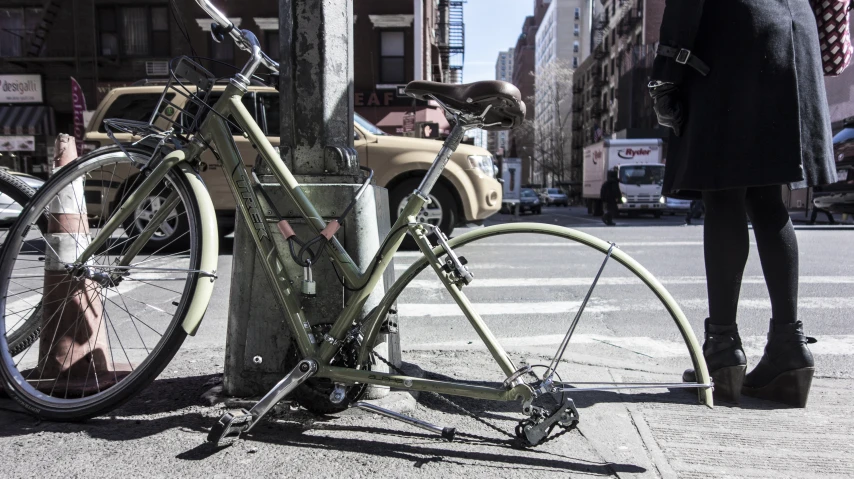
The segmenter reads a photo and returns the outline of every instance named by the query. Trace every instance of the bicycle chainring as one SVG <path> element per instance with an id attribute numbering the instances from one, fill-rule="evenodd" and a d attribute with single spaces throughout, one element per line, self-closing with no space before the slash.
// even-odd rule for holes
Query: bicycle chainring
<path id="1" fill-rule="evenodd" d="M 346 410 L 352 402 L 358 401 L 363 395 L 367 388 L 367 384 L 359 384 L 346 386 L 346 398 L 341 402 L 336 404 L 331 401 L 330 396 L 336 386 L 331 379 L 312 377 L 299 386 L 293 393 L 293 397 L 300 406 L 315 414 L 333 414 Z M 357 338 L 343 345 L 329 364 L 333 366 L 365 370 L 371 370 L 370 359 L 358 365 L 358 354 L 362 341 Z M 283 364 L 284 371 L 289 371 L 296 367 L 302 358 L 296 345 L 293 341 Z M 324 335 L 331 330 L 333 324 L 325 323 L 312 325 L 312 331 L 318 344 L 322 343 Z"/>

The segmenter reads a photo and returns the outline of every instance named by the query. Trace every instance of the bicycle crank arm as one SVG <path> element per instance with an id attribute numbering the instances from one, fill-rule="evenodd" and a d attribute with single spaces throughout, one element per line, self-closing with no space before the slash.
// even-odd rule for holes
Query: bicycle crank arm
<path id="1" fill-rule="evenodd" d="M 317 364 L 314 360 L 308 359 L 302 361 L 248 411 L 244 410 L 228 412 L 222 416 L 210 431 L 207 440 L 219 446 L 229 445 L 235 442 L 242 433 L 250 431 L 269 411 L 274 406 L 292 392 L 310 377 L 316 374 L 318 369 Z"/>
<path id="2" fill-rule="evenodd" d="M 429 431 L 440 435 L 445 439 L 450 442 L 454 439 L 456 432 L 455 428 L 437 426 L 384 408 L 361 401 L 352 404 L 351 407 L 362 409 L 383 416 L 403 422 Z"/>

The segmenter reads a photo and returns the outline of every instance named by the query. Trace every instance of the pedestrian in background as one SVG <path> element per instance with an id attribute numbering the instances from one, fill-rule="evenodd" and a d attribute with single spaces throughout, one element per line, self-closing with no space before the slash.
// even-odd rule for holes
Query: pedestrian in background
<path id="1" fill-rule="evenodd" d="M 691 225 L 693 219 L 698 219 L 702 216 L 703 212 L 703 207 L 702 200 L 697 199 L 691 201 L 689 209 L 686 215 L 685 221 L 687 225 Z"/>
<path id="2" fill-rule="evenodd" d="M 705 321 L 704 355 L 719 399 L 738 402 L 741 393 L 801 407 L 805 406 L 814 370 L 814 361 L 798 313 L 798 243 L 782 194 L 783 184 L 796 188 L 836 182 L 831 145 L 831 131 L 816 21 L 808 0 L 667 0 L 660 32 L 660 42 L 649 86 L 660 125 L 672 128 L 662 193 L 670 196 L 703 200 L 705 207 L 704 248 L 710 316 Z M 748 218 L 752 224 L 771 303 L 771 318 L 764 355 L 746 377 L 746 361 L 736 322 L 739 293 L 749 249 Z M 683 380 L 695 381 L 694 370 L 687 370 Z"/>
<path id="3" fill-rule="evenodd" d="M 602 218 L 604 223 L 609 226 L 613 226 L 617 225 L 613 221 L 613 217 L 617 216 L 618 212 L 617 203 L 622 197 L 622 193 L 620 189 L 616 169 L 608 170 L 607 179 L 603 184 L 600 190 L 600 196 L 604 205 L 604 213 Z"/>

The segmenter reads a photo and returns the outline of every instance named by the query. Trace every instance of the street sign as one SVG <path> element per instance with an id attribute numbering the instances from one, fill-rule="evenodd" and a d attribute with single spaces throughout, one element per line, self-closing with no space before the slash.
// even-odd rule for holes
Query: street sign
<path id="1" fill-rule="evenodd" d="M 413 110 L 404 114 L 403 119 L 403 132 L 406 133 L 411 132 L 415 130 L 415 124 L 416 114 Z"/>

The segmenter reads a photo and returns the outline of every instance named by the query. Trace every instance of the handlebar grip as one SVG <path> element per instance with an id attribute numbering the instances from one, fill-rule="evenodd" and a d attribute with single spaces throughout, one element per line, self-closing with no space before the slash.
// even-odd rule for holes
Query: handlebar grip
<path id="1" fill-rule="evenodd" d="M 234 27 L 233 24 L 228 27 L 224 27 L 214 21 L 211 25 L 211 34 L 213 39 L 218 43 L 224 41 L 226 35 L 229 34 Z"/>

